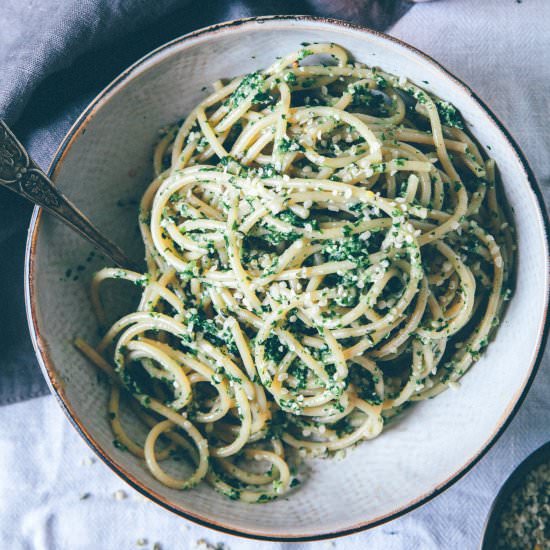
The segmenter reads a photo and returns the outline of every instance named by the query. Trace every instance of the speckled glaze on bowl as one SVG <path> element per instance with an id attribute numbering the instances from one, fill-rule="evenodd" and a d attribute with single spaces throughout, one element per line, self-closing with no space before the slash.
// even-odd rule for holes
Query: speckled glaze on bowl
<path id="1" fill-rule="evenodd" d="M 72 347 L 72 339 L 78 335 L 96 342 L 97 329 L 88 298 L 89 272 L 103 264 L 96 258 L 86 263 L 89 247 L 78 237 L 49 216 L 35 210 L 29 233 L 26 261 L 26 297 L 30 329 L 40 364 L 52 389 L 72 423 L 99 456 L 122 478 L 159 504 L 187 518 L 216 529 L 259 539 L 304 540 L 337 536 L 372 527 L 406 513 L 441 492 L 472 467 L 500 435 L 519 406 L 535 374 L 544 344 L 548 293 L 548 249 L 545 214 L 534 178 L 523 156 L 505 129 L 470 89 L 421 52 L 393 38 L 343 22 L 308 17 L 290 16 L 242 20 L 218 25 L 186 35 L 152 52 L 127 70 L 92 102 L 75 124 L 60 147 L 50 171 L 57 184 L 108 236 L 139 257 L 140 241 L 136 231 L 137 206 L 130 204 L 142 193 L 151 176 L 151 151 L 160 127 L 178 120 L 208 92 L 200 90 L 216 79 L 245 73 L 268 65 L 276 57 L 299 47 L 301 42 L 327 41 L 341 44 L 359 60 L 415 81 L 428 81 L 426 88 L 456 105 L 483 147 L 488 146 L 500 169 L 505 191 L 513 210 L 518 236 L 517 288 L 496 338 L 477 365 L 464 377 L 460 391 L 448 391 L 433 400 L 419 404 L 375 440 L 358 446 L 342 461 L 312 461 L 309 478 L 290 497 L 259 506 L 229 501 L 206 486 L 185 493 L 164 487 L 150 475 L 140 460 L 113 447 L 106 412 L 107 387 L 97 384 L 95 372 Z"/>

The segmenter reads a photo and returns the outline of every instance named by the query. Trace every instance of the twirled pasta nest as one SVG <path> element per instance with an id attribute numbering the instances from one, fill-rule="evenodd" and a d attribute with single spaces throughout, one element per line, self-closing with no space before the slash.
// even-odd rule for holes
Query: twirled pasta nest
<path id="1" fill-rule="evenodd" d="M 287 455 L 326 456 L 380 434 L 386 421 L 412 402 L 434 396 L 458 381 L 486 345 L 506 298 L 513 253 L 513 238 L 496 191 L 494 162 L 483 157 L 465 130 L 457 110 L 409 81 L 349 60 L 346 51 L 334 44 L 309 44 L 263 70 L 214 86 L 214 91 L 193 110 L 181 125 L 168 129 L 154 152 L 155 178 L 142 198 L 140 221 L 148 268 L 145 274 L 110 268 L 99 271 L 93 279 L 92 297 L 100 322 L 107 323 L 98 292 L 102 280 L 121 278 L 143 287 L 137 310 L 118 320 L 107 332 L 95 350 L 79 339 L 77 345 L 112 381 L 109 413 L 118 446 L 144 458 L 153 476 L 170 487 L 188 488 L 205 479 L 229 498 L 265 503 L 297 483 Z M 149 431 L 143 444 L 126 435 L 118 409 L 122 395 Z M 182 455 L 196 466 L 191 476 L 179 477 L 160 467 L 161 460 Z"/>

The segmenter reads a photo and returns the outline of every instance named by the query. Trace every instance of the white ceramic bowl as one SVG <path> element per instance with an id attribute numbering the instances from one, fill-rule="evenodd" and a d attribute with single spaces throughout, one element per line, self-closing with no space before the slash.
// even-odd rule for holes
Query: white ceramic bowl
<path id="1" fill-rule="evenodd" d="M 30 328 L 41 367 L 66 414 L 84 438 L 118 475 L 161 505 L 192 520 L 233 533 L 268 539 L 314 539 L 358 531 L 399 516 L 433 497 L 463 475 L 495 441 L 521 403 L 535 372 L 544 339 L 548 289 L 547 246 L 544 215 L 534 178 L 517 146 L 495 117 L 468 88 L 427 56 L 396 39 L 345 23 L 301 16 L 261 18 L 222 24 L 186 35 L 152 52 L 126 71 L 93 101 L 67 135 L 50 169 L 57 184 L 104 232 L 133 253 L 140 255 L 140 240 L 135 232 L 137 206 L 116 206 L 140 196 L 151 176 L 151 153 L 159 127 L 178 120 L 207 93 L 200 89 L 217 79 L 242 74 L 269 65 L 275 57 L 298 48 L 301 41 L 331 41 L 345 46 L 357 59 L 426 85 L 431 91 L 457 105 L 482 147 L 491 146 L 490 154 L 499 166 L 505 191 L 513 210 L 518 238 L 517 288 L 497 335 L 477 365 L 468 372 L 459 391 L 450 391 L 418 405 L 376 440 L 362 444 L 342 461 L 313 460 L 310 478 L 290 497 L 259 506 L 229 501 L 205 485 L 187 493 L 170 489 L 153 479 L 139 459 L 114 448 L 106 413 L 106 386 L 96 384 L 96 373 L 71 346 L 76 335 L 96 342 L 96 325 L 87 295 L 90 271 L 102 262 L 84 262 L 91 247 L 51 217 L 36 210 L 30 228 L 27 255 L 26 290 Z M 67 267 L 79 275 L 78 281 L 66 276 Z M 75 271 L 78 265 L 86 265 L 86 271 Z"/>

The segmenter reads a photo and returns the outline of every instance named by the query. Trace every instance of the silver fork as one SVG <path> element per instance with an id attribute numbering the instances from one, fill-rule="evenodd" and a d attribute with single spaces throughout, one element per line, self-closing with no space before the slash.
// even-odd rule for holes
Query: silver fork
<path id="1" fill-rule="evenodd" d="M 119 247 L 98 231 L 85 215 L 60 192 L 49 178 L 37 165 L 3 120 L 0 119 L 0 184 L 53 214 L 99 249 L 119 267 L 136 270 L 136 266 Z"/>

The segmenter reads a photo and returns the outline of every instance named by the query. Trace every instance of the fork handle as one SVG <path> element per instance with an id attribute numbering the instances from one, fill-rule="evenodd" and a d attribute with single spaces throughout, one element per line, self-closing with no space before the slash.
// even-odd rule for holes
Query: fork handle
<path id="1" fill-rule="evenodd" d="M 0 119 L 0 185 L 4 186 L 35 204 L 55 215 L 98 248 L 120 267 L 136 270 L 135 265 L 127 257 L 118 246 L 102 235 L 82 212 L 74 205 L 60 192 L 49 178 L 30 157 L 25 149 L 2 119 Z"/>

